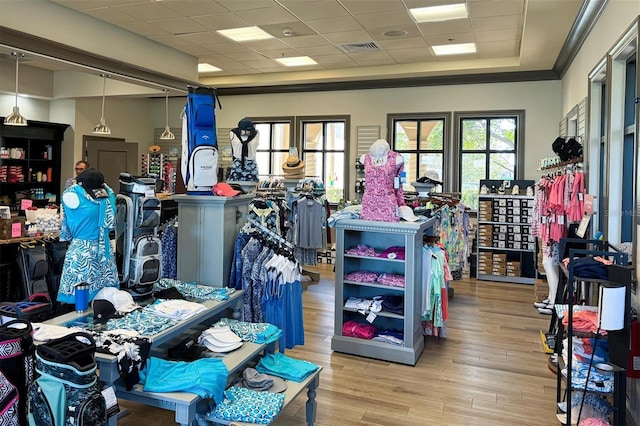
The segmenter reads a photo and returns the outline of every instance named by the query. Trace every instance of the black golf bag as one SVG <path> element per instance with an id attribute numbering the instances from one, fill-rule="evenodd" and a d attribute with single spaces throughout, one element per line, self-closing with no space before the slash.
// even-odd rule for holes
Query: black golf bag
<path id="1" fill-rule="evenodd" d="M 121 288 L 130 292 L 133 297 L 146 297 L 152 293 L 154 283 L 162 277 L 162 256 L 161 241 L 157 235 L 157 229 L 160 223 L 161 207 L 160 201 L 155 195 L 155 179 L 151 178 L 135 177 L 127 173 L 120 173 L 120 192 L 116 197 L 116 261 L 118 268 Z"/>

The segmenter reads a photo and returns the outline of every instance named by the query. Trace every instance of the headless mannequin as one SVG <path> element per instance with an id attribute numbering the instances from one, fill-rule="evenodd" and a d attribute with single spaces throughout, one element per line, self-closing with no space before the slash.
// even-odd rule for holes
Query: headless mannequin
<path id="1" fill-rule="evenodd" d="M 547 312 L 552 310 L 554 306 L 556 298 L 559 279 L 559 265 L 555 263 L 552 257 L 544 255 L 543 258 L 543 264 L 549 289 L 548 297 L 542 302 L 536 306 L 540 313 L 549 314 L 553 312 Z M 546 306 L 540 306 L 545 302 Z"/>
<path id="2" fill-rule="evenodd" d="M 258 181 L 258 173 L 256 160 L 256 153 L 259 140 L 259 133 L 255 128 L 251 120 L 244 118 L 238 123 L 238 127 L 230 130 L 230 139 L 234 161 L 229 173 L 228 180 L 235 181 Z"/>

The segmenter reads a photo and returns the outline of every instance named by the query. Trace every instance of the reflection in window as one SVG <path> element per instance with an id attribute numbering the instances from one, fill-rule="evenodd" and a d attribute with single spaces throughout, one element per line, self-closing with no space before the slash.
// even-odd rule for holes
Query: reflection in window
<path id="1" fill-rule="evenodd" d="M 402 155 L 404 159 L 404 170 L 406 174 L 406 179 L 403 189 L 408 190 L 413 190 L 411 183 L 424 176 L 426 171 L 436 171 L 442 179 L 444 168 L 444 156 L 446 117 L 429 115 L 424 115 L 408 117 L 402 116 L 390 116 L 390 122 L 393 129 L 391 144 L 392 149 Z"/>
<path id="2" fill-rule="evenodd" d="M 336 203 L 346 198 L 346 184 L 347 162 L 345 151 L 347 144 L 347 117 L 343 119 L 308 119 L 304 118 L 300 120 L 302 136 L 302 153 L 305 164 L 305 176 L 310 178 L 322 179 L 326 189 L 326 196 L 329 202 Z"/>
<path id="3" fill-rule="evenodd" d="M 461 155 L 460 160 L 460 188 L 463 203 L 472 209 L 477 210 L 478 203 L 479 181 L 483 179 L 508 180 L 516 179 L 518 129 L 519 123 L 519 116 L 504 115 L 500 116 L 459 117 Z"/>
<path id="4" fill-rule="evenodd" d="M 254 119 L 255 128 L 259 133 L 259 139 L 256 156 L 256 159 L 260 176 L 282 175 L 282 163 L 286 162 L 289 148 L 292 138 L 292 119 L 270 120 L 266 120 Z"/>

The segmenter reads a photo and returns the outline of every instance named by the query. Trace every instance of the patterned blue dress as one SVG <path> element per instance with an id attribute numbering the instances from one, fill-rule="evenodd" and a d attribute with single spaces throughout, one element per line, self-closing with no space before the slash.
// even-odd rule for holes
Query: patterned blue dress
<path id="1" fill-rule="evenodd" d="M 57 298 L 59 302 L 75 304 L 75 285 L 81 282 L 89 283 L 89 300 L 93 300 L 97 292 L 104 287 L 119 287 L 118 273 L 114 255 L 111 248 L 109 237 L 109 232 L 114 229 L 115 221 L 115 194 L 112 189 L 106 186 L 109 197 L 98 199 L 92 199 L 80 185 L 74 184 L 63 192 L 73 192 L 77 195 L 80 201 L 77 208 L 70 208 L 62 199 L 63 215 L 60 241 L 71 241 L 65 257 Z"/>

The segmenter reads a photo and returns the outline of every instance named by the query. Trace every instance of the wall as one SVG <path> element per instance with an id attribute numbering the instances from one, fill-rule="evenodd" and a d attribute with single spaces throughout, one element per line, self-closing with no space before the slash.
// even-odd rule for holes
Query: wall
<path id="1" fill-rule="evenodd" d="M 562 80 L 562 111 L 564 115 L 582 99 L 588 95 L 588 75 L 601 61 L 619 38 L 626 33 L 626 30 L 640 14 L 640 2 L 636 0 L 610 0 L 603 14 L 594 27 Z M 640 379 L 628 379 L 627 394 L 627 407 L 633 424 L 640 424 Z M 640 304 L 640 296 L 637 294 L 632 296 L 632 304 L 637 308 Z"/>

